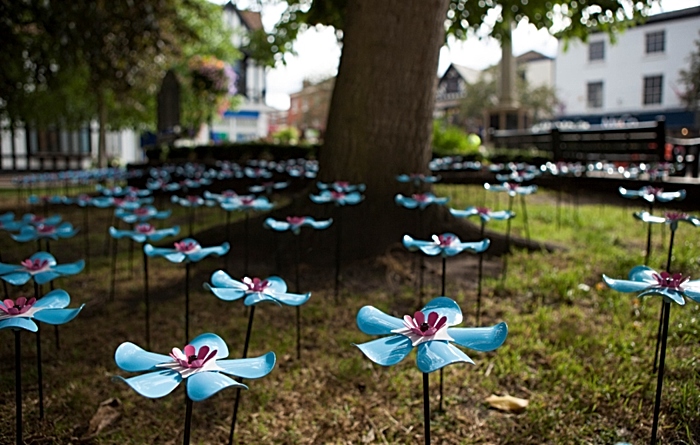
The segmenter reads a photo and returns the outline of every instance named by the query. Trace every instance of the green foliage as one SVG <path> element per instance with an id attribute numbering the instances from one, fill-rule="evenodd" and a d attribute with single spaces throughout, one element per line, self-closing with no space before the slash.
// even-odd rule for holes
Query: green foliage
<path id="1" fill-rule="evenodd" d="M 549 0 L 479 0 L 450 0 L 445 22 L 446 36 L 453 36 L 459 39 L 466 39 L 469 34 L 483 29 L 487 16 L 493 17 L 493 11 L 499 11 L 495 24 L 490 30 L 490 34 L 497 38 L 509 38 L 512 23 L 527 21 L 539 29 L 545 28 L 555 32 L 558 37 L 567 40 L 573 38 L 584 40 L 593 29 L 614 34 L 635 23 L 641 22 L 655 0 L 642 0 L 631 5 L 626 0 L 594 0 L 590 1 L 564 0 L 553 2 Z M 317 25 L 334 27 L 341 39 L 347 7 L 351 7 L 347 0 L 285 0 L 287 8 L 271 34 L 260 32 L 254 36 L 248 49 L 256 60 L 271 66 L 284 59 L 284 55 L 293 51 L 292 44 L 299 32 Z M 553 29 L 556 17 L 561 28 Z M 268 3 L 279 4 L 280 0 L 268 0 Z"/>
<path id="2" fill-rule="evenodd" d="M 440 121 L 433 121 L 433 150 L 435 154 L 439 156 L 456 155 L 468 156 L 469 155 L 478 155 L 479 151 L 480 139 L 478 142 L 470 135 L 458 127 L 449 125 L 445 126 Z"/>
<path id="3" fill-rule="evenodd" d="M 272 138 L 275 143 L 286 145 L 295 145 L 298 143 L 300 134 L 299 135 L 299 130 L 294 127 L 285 127 L 272 134 Z"/>
<path id="4" fill-rule="evenodd" d="M 689 55 L 688 59 L 689 65 L 687 69 L 681 69 L 679 72 L 679 76 L 680 84 L 683 86 L 684 90 L 680 95 L 682 101 L 689 110 L 698 110 L 700 107 L 700 39 L 694 41 L 696 47 L 695 51 Z"/>

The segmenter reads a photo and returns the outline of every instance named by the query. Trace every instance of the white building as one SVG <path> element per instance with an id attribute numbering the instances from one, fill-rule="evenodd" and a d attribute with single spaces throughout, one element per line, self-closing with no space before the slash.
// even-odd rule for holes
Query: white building
<path id="1" fill-rule="evenodd" d="M 679 81 L 679 70 L 688 66 L 688 58 L 695 48 L 694 41 L 700 37 L 700 6 L 651 16 L 643 25 L 626 30 L 613 45 L 606 33 L 597 33 L 590 35 L 588 43 L 571 42 L 566 51 L 561 44 L 556 61 L 555 85 L 562 105 L 558 118 L 562 120 L 583 120 L 593 124 L 614 124 L 620 122 L 652 121 L 664 114 L 668 130 L 672 132 L 693 127 L 695 122 L 694 113 L 685 109 L 679 97 L 682 87 Z"/>
<path id="2" fill-rule="evenodd" d="M 226 26 L 232 30 L 232 44 L 242 52 L 242 58 L 234 64 L 234 69 L 238 77 L 237 82 L 238 94 L 242 96 L 243 100 L 238 107 L 225 111 L 221 117 L 214 121 L 212 131 L 216 140 L 226 140 L 234 142 L 259 139 L 267 136 L 268 128 L 268 113 L 275 110 L 265 104 L 265 99 L 267 86 L 266 75 L 266 68 L 257 64 L 244 50 L 250 32 L 263 30 L 261 17 L 259 12 L 239 10 L 231 0 L 223 7 L 223 19 Z"/>

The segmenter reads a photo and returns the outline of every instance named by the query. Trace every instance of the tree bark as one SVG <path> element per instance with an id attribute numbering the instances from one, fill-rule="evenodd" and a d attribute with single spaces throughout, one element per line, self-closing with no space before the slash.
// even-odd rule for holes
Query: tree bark
<path id="1" fill-rule="evenodd" d="M 106 132 L 107 110 L 103 91 L 98 91 L 97 95 L 98 121 L 99 128 L 98 131 L 98 145 L 97 162 L 98 168 L 103 168 L 107 167 L 106 144 Z"/>

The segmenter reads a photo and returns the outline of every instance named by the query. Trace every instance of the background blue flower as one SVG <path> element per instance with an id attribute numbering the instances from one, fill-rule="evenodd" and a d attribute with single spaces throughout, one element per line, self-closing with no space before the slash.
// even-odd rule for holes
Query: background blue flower
<path id="1" fill-rule="evenodd" d="M 263 279 L 245 277 L 242 282 L 233 279 L 223 271 L 220 270 L 213 273 L 211 279 L 211 284 L 205 283 L 204 287 L 209 290 L 220 299 L 227 301 L 234 301 L 239 299 L 245 297 L 244 304 L 249 307 L 264 301 L 269 301 L 280 305 L 301 306 L 309 300 L 311 293 L 301 294 L 288 293 L 285 281 L 281 277 L 273 276 Z"/>
<path id="2" fill-rule="evenodd" d="M 0 278 L 9 283 L 16 286 L 25 284 L 32 278 L 40 285 L 47 283 L 58 277 L 77 274 L 84 269 L 85 263 L 83 260 L 68 264 L 58 265 L 56 260 L 50 253 L 44 252 L 37 252 L 19 265 L 13 265 L 0 263 Z"/>
<path id="3" fill-rule="evenodd" d="M 18 301 L 6 300 L 0 302 L 0 329 L 24 329 L 33 332 L 37 332 L 38 328 L 34 320 L 53 325 L 58 325 L 66 323 L 75 318 L 85 305 L 83 304 L 79 308 L 71 309 L 65 309 L 70 303 L 70 296 L 63 290 L 57 289 L 50 292 L 43 297 L 26 307 L 24 311 L 19 314 L 13 315 L 8 314 L 11 308 L 10 302 L 15 303 Z"/>

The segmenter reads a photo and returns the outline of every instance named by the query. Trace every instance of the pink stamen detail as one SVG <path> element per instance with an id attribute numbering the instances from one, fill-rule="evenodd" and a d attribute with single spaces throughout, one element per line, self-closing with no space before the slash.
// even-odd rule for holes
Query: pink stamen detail
<path id="1" fill-rule="evenodd" d="M 260 280 L 260 278 L 253 278 L 245 277 L 242 282 L 247 285 L 249 291 L 254 292 L 262 292 L 270 286 L 269 281 L 265 280 Z"/>
<path id="2" fill-rule="evenodd" d="M 332 191 L 331 192 L 331 196 L 333 200 L 339 200 L 343 199 L 346 195 L 344 192 Z"/>
<path id="3" fill-rule="evenodd" d="M 688 219 L 688 215 L 687 213 L 675 212 L 666 212 L 665 215 L 666 219 L 670 221 L 677 221 L 684 220 Z"/>
<path id="4" fill-rule="evenodd" d="M 659 188 L 651 186 L 648 186 L 644 188 L 644 193 L 646 194 L 650 194 L 656 196 L 661 195 L 659 194 L 663 193 L 663 188 Z"/>
<path id="5" fill-rule="evenodd" d="M 455 237 L 450 235 L 438 235 L 438 242 L 441 248 L 442 247 L 447 247 L 451 245 L 455 240 Z"/>
<path id="6" fill-rule="evenodd" d="M 248 206 L 252 204 L 255 198 L 249 197 L 245 197 L 241 198 L 241 203 L 244 205 Z"/>
<path id="7" fill-rule="evenodd" d="M 204 345 L 197 352 L 195 347 L 189 344 L 183 348 L 182 352 L 175 348 L 174 347 L 169 356 L 180 365 L 185 368 L 201 368 L 209 361 L 215 357 L 218 351 L 214 349 L 210 351 L 209 346 Z"/>
<path id="8" fill-rule="evenodd" d="M 48 267 L 49 261 L 44 259 L 43 260 L 37 259 L 31 260 L 33 259 L 26 259 L 20 263 L 24 268 L 32 272 L 40 271 Z"/>
<path id="9" fill-rule="evenodd" d="M 146 223 L 142 224 L 138 224 L 135 229 L 135 231 L 141 234 L 148 234 L 152 233 L 156 230 L 155 229 L 152 225 Z"/>
<path id="10" fill-rule="evenodd" d="M 477 213 L 480 215 L 487 215 L 490 213 L 490 209 L 485 207 L 476 207 Z"/>
<path id="11" fill-rule="evenodd" d="M 445 326 L 447 322 L 447 316 L 439 317 L 438 312 L 432 312 L 428 314 L 427 321 L 424 313 L 418 311 L 414 313 L 413 318 L 408 315 L 404 316 L 404 323 L 415 335 L 426 337 L 435 335 L 439 330 Z"/>
<path id="12" fill-rule="evenodd" d="M 197 243 L 189 241 L 184 241 L 180 242 L 175 242 L 174 244 L 175 248 L 178 252 L 185 253 L 191 252 L 197 248 Z"/>
<path id="13" fill-rule="evenodd" d="M 3 300 L 4 306 L 0 306 L 0 310 L 6 314 L 11 316 L 24 314 L 33 306 L 37 299 L 33 298 L 28 300 L 24 297 L 20 297 L 15 300 L 9 299 Z"/>
<path id="14" fill-rule="evenodd" d="M 660 274 L 653 274 L 653 277 L 656 279 L 658 286 L 680 291 L 682 291 L 683 284 L 689 281 L 690 277 L 683 277 L 681 273 L 671 274 L 665 271 Z"/>
<path id="15" fill-rule="evenodd" d="M 415 194 L 411 196 L 415 201 L 420 202 L 427 202 L 429 198 L 429 195 L 425 194 Z"/>
<path id="16" fill-rule="evenodd" d="M 334 182 L 335 187 L 342 189 L 347 189 L 349 186 L 349 182 L 347 181 L 338 181 Z"/>
<path id="17" fill-rule="evenodd" d="M 150 209 L 146 208 L 138 208 L 133 211 L 134 215 L 139 216 L 144 216 L 149 214 L 150 213 Z"/>
<path id="18" fill-rule="evenodd" d="M 290 225 L 294 226 L 298 226 L 302 224 L 303 224 L 306 219 L 306 217 L 294 216 L 288 216 L 287 218 L 286 216 L 286 220 Z"/>
<path id="19" fill-rule="evenodd" d="M 54 233 L 56 229 L 54 225 L 50 225 L 41 224 L 37 226 L 37 231 L 42 234 L 49 234 Z"/>

